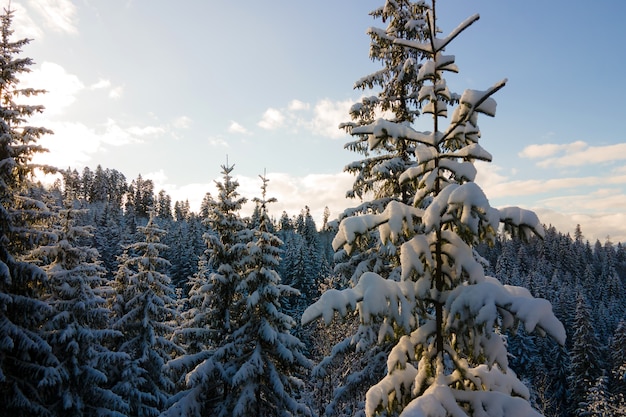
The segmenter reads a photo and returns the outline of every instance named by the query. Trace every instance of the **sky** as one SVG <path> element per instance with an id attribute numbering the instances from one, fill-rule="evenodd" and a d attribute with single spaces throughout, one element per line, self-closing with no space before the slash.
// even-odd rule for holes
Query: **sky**
<path id="1" fill-rule="evenodd" d="M 35 99 L 47 109 L 30 122 L 54 130 L 39 142 L 50 150 L 36 160 L 62 168 L 112 168 L 124 173 L 129 183 L 139 175 L 154 180 L 156 192 L 163 189 L 175 200 L 188 200 L 195 211 L 206 192 L 215 192 L 214 180 L 221 180 L 221 165 L 234 164 L 233 174 L 240 183 L 239 193 L 250 199 L 260 195 L 261 173 L 269 177 L 268 196 L 279 199 L 270 209 L 277 218 L 284 210 L 295 216 L 307 205 L 320 225 L 325 205 L 333 217 L 360 202 L 343 198 L 353 181 L 342 169 L 360 156 L 342 148 L 350 139 L 337 125 L 349 121 L 348 108 L 365 93 L 352 88 L 356 80 L 381 68 L 379 63 L 370 61 L 368 27 L 385 27 L 368 14 L 384 2 L 372 0 L 265 1 L 187 0 L 177 2 L 158 0 L 13 0 L 15 37 L 33 39 L 22 53 L 36 61 L 22 83 L 49 91 Z M 621 122 L 626 116 L 626 82 L 622 71 L 626 63 L 626 2 L 606 0 L 591 3 L 568 1 L 438 0 L 437 9 L 440 29 L 448 33 L 466 18 L 478 12 L 481 18 L 447 47 L 446 53 L 455 55 L 460 72 L 446 77 L 451 90 L 485 89 L 506 77 L 507 85 L 494 96 L 498 104 L 496 117 L 479 119 L 482 146 L 494 156 L 491 163 L 480 163 L 477 181 L 495 208 L 512 205 L 535 210 L 543 223 L 570 234 L 579 223 L 587 240 L 626 242 L 626 139 Z"/>

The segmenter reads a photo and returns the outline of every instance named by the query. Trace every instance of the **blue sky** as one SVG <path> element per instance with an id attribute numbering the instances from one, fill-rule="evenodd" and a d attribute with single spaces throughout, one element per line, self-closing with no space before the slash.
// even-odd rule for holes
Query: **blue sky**
<path id="1" fill-rule="evenodd" d="M 342 149 L 348 138 L 336 126 L 348 119 L 347 108 L 362 95 L 351 88 L 356 80 L 380 67 L 368 58 L 369 39 L 365 32 L 369 26 L 383 26 L 367 14 L 384 2 L 371 0 L 269 1 L 179 1 L 14 0 L 16 36 L 34 38 L 24 52 L 37 62 L 24 83 L 50 91 L 36 100 L 48 110 L 32 122 L 56 131 L 42 142 L 51 152 L 40 159 L 62 168 L 102 167 L 119 169 L 130 181 L 139 174 L 154 180 L 157 190 L 164 189 L 176 200 L 189 199 L 193 209 L 220 176 L 220 164 L 234 163 L 242 194 L 250 198 L 259 195 L 259 175 L 266 169 L 270 180 L 268 194 L 278 198 L 273 211 L 297 214 L 307 203 L 319 220 L 325 205 L 333 215 L 357 203 L 343 198 L 352 180 L 341 170 L 357 156 Z M 499 106 L 496 118 L 481 118 L 482 144 L 494 156 L 491 164 L 480 165 L 478 181 L 494 206 L 517 205 L 536 210 L 543 222 L 568 232 L 581 223 L 585 238 L 626 242 L 626 142 L 620 121 L 626 116 L 626 87 L 622 73 L 626 58 L 626 3 L 606 0 L 590 3 L 565 1 L 438 0 L 439 25 L 445 33 L 476 12 L 482 17 L 446 49 L 455 56 L 461 73 L 447 77 L 451 90 L 484 89 L 506 77 L 508 85 L 495 96 Z"/>

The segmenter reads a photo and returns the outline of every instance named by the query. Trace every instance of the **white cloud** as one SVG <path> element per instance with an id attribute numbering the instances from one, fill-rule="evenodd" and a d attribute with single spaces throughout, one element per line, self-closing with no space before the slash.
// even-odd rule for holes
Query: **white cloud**
<path id="1" fill-rule="evenodd" d="M 110 80 L 101 78 L 97 82 L 90 85 L 88 87 L 89 90 L 100 90 L 107 89 L 109 90 L 108 95 L 109 98 L 116 99 L 121 98 L 123 94 L 123 87 L 121 86 L 112 87 L 112 84 Z"/>
<path id="2" fill-rule="evenodd" d="M 107 144 L 115 146 L 120 146 L 132 143 L 140 143 L 144 142 L 144 137 L 148 136 L 161 134 L 163 131 L 161 127 L 143 126 L 142 127 L 136 126 L 122 127 L 114 120 L 109 118 L 96 132 L 100 141 Z"/>
<path id="3" fill-rule="evenodd" d="M 230 146 L 228 144 L 222 137 L 218 136 L 213 136 L 215 137 L 210 137 L 208 138 L 208 142 L 211 146 L 218 147 L 222 147 L 226 148 Z"/>
<path id="4" fill-rule="evenodd" d="M 543 159 L 536 164 L 543 168 L 554 167 L 571 167 L 584 166 L 592 164 L 606 163 L 626 160 L 626 143 L 621 143 L 599 146 L 590 146 L 585 142 L 581 141 L 577 141 L 572 143 L 559 145 L 554 144 L 532 145 L 525 148 L 519 156 L 534 159 Z"/>
<path id="5" fill-rule="evenodd" d="M 202 201 L 207 191 L 211 191 L 215 192 L 215 185 L 212 181 L 209 183 L 194 183 L 181 186 L 177 186 L 169 182 L 169 178 L 164 170 L 161 169 L 144 175 L 144 177 L 152 180 L 154 184 L 154 188 L 157 192 L 164 189 L 168 195 L 172 198 L 172 202 L 189 200 L 191 211 L 198 212 Z"/>
<path id="6" fill-rule="evenodd" d="M 125 129 L 132 136 L 139 138 L 149 136 L 157 136 L 162 134 L 166 131 L 163 127 L 159 126 L 141 126 L 143 127 L 136 126 L 132 126 Z"/>
<path id="7" fill-rule="evenodd" d="M 305 129 L 316 135 L 334 139 L 346 137 L 346 133 L 342 130 L 338 128 L 339 124 L 349 119 L 349 109 L 353 102 L 352 100 L 334 101 L 327 99 L 320 100 L 311 108 L 311 104 L 295 99 L 288 103 L 287 107 L 279 109 L 273 108 L 268 108 L 263 115 L 262 119 L 258 124 L 262 129 L 273 130 L 280 128 L 285 128 L 296 132 L 300 129 Z"/>
<path id="8" fill-rule="evenodd" d="M 10 7 L 14 12 L 13 29 L 15 30 L 14 39 L 21 39 L 25 38 L 32 39 L 43 39 L 44 34 L 40 27 L 32 18 L 26 9 L 19 2 L 13 2 Z"/>
<path id="9" fill-rule="evenodd" d="M 106 79 L 99 79 L 97 82 L 89 86 L 89 89 L 93 90 L 102 89 L 110 88 L 111 84 L 110 80 Z"/>
<path id="10" fill-rule="evenodd" d="M 601 213 L 597 214 L 579 213 L 560 213 L 553 210 L 542 208 L 534 209 L 543 224 L 554 226 L 560 233 L 569 233 L 573 236 L 576 225 L 580 225 L 585 240 L 594 243 L 597 239 L 603 244 L 608 236 L 614 242 L 626 242 L 626 213 Z"/>
<path id="11" fill-rule="evenodd" d="M 502 174 L 502 168 L 488 163 L 477 163 L 478 175 L 476 180 L 489 198 L 503 198 L 521 201 L 532 200 L 531 206 L 522 207 L 534 210 L 538 215 L 542 223 L 555 226 L 559 232 L 573 234 L 576 225 L 580 224 L 586 239 L 593 242 L 598 238 L 602 243 L 609 234 L 613 241 L 626 242 L 626 214 L 623 209 L 626 205 L 626 192 L 623 187 L 626 183 L 626 171 L 609 173 L 606 177 L 598 176 L 555 178 L 540 180 L 513 180 Z M 595 187 L 593 192 L 583 192 L 580 187 Z"/>
<path id="12" fill-rule="evenodd" d="M 38 163 L 43 163 L 58 167 L 63 169 L 69 167 L 76 168 L 86 166 L 91 159 L 91 155 L 101 150 L 102 142 L 102 137 L 93 130 L 81 123 L 61 122 L 51 122 L 46 126 L 56 132 L 52 135 L 45 135 L 38 142 L 50 151 L 47 153 L 38 155 L 33 159 Z"/>
<path id="13" fill-rule="evenodd" d="M 49 62 L 43 62 L 40 67 L 32 69 L 31 72 L 23 74 L 20 80 L 20 86 L 38 89 L 45 88 L 47 92 L 36 96 L 22 99 L 29 104 L 40 104 L 45 106 L 45 113 L 48 115 L 57 115 L 63 113 L 65 109 L 75 102 L 77 94 L 85 88 L 84 84 L 80 80 L 77 76 L 69 73 L 61 66 L 57 64 Z"/>
<path id="14" fill-rule="evenodd" d="M 535 144 L 525 147 L 519 154 L 520 157 L 535 159 L 541 159 L 563 152 L 567 154 L 577 152 L 584 148 L 588 145 L 582 141 L 577 141 L 569 144 Z"/>
<path id="15" fill-rule="evenodd" d="M 346 132 L 339 128 L 340 123 L 349 120 L 349 109 L 353 104 L 353 100 L 335 101 L 325 99 L 320 101 L 315 105 L 314 112 L 314 116 L 311 123 L 311 128 L 312 132 L 318 135 L 336 139 L 342 138 L 346 137 Z"/>
<path id="16" fill-rule="evenodd" d="M 244 134 L 248 134 L 250 133 L 245 127 L 238 123 L 234 121 L 231 121 L 228 130 L 231 133 Z"/>
<path id="17" fill-rule="evenodd" d="M 118 99 L 122 97 L 124 92 L 124 88 L 122 86 L 119 86 L 112 88 L 109 92 L 108 96 L 113 99 Z"/>
<path id="18" fill-rule="evenodd" d="M 602 213 L 623 212 L 623 208 L 626 207 L 626 195 L 622 189 L 616 188 L 601 188 L 589 193 L 582 194 L 578 193 L 565 196 L 551 197 L 539 201 L 542 205 L 550 209 L 563 213 L 574 213 L 587 212 Z"/>
<path id="19" fill-rule="evenodd" d="M 109 146 L 121 146 L 133 143 L 142 143 L 148 138 L 163 134 L 164 128 L 152 126 L 122 126 L 113 119 L 108 119 L 105 123 L 94 129 L 81 123 L 52 121 L 47 122 L 45 126 L 55 132 L 51 135 L 45 135 L 39 140 L 39 144 L 48 149 L 48 153 L 39 154 L 34 159 L 36 163 L 47 164 L 61 168 L 71 167 L 75 168 L 87 165 L 92 158 L 92 155 L 101 152 L 106 152 Z"/>
<path id="20" fill-rule="evenodd" d="M 617 172 L 605 177 L 601 176 L 587 176 L 540 179 L 512 180 L 508 177 L 501 174 L 502 168 L 496 165 L 477 161 L 476 166 L 478 170 L 476 181 L 490 198 L 498 197 L 527 196 L 544 194 L 559 191 L 575 190 L 581 187 L 602 187 L 610 185 L 626 185 L 626 172 L 621 173 Z"/>
<path id="21" fill-rule="evenodd" d="M 175 128 L 182 129 L 187 129 L 191 126 L 192 120 L 192 119 L 186 116 L 180 116 L 174 120 L 173 125 Z"/>
<path id="22" fill-rule="evenodd" d="M 166 186 L 168 177 L 163 169 L 152 172 L 147 173 L 142 177 L 152 180 L 154 185 L 155 191 L 157 192 L 162 189 Z"/>
<path id="23" fill-rule="evenodd" d="M 29 0 L 28 5 L 33 10 L 43 19 L 45 25 L 55 31 L 70 34 L 78 34 L 77 25 L 77 8 L 71 0 Z"/>
<path id="24" fill-rule="evenodd" d="M 291 111 L 293 111 L 308 110 L 310 107 L 309 103 L 306 103 L 296 99 L 294 99 L 289 103 L 288 108 Z"/>
<path id="25" fill-rule="evenodd" d="M 280 110 L 273 108 L 268 108 L 263 115 L 261 121 L 258 122 L 258 126 L 264 129 L 269 130 L 274 130 L 282 126 L 285 121 L 285 117 Z"/>

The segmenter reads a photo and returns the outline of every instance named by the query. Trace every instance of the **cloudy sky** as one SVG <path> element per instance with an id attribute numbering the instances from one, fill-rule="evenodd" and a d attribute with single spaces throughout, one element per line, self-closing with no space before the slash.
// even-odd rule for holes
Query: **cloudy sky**
<path id="1" fill-rule="evenodd" d="M 266 170 L 270 179 L 269 194 L 279 199 L 272 210 L 296 214 L 307 204 L 319 220 L 324 206 L 330 207 L 333 216 L 358 202 L 343 199 L 352 182 L 342 168 L 358 157 L 342 149 L 348 138 L 336 125 L 348 119 L 347 108 L 363 94 L 351 88 L 356 80 L 380 67 L 368 58 L 369 39 L 365 29 L 383 24 L 367 14 L 384 2 L 371 0 L 267 1 L 188 0 L 175 2 L 159 0 L 12 0 L 16 36 L 34 39 L 23 53 L 37 62 L 23 82 L 49 91 L 36 102 L 46 105 L 46 112 L 33 122 L 56 132 L 41 142 L 51 151 L 39 160 L 63 168 L 95 168 L 98 164 L 121 171 L 129 181 L 142 174 L 177 200 L 188 199 L 195 209 L 228 160 L 241 184 L 240 193 L 250 198 L 258 195 L 260 174 Z M 481 120 L 482 144 L 494 156 L 492 164 L 480 165 L 478 181 L 494 206 L 515 205 L 535 209 L 543 222 L 566 232 L 581 224 L 585 238 L 626 242 L 626 142 L 621 123 L 626 116 L 626 87 L 623 70 L 626 59 L 626 2 L 603 0 L 592 3 L 568 1 L 441 0 L 437 3 L 440 28 L 446 33 L 471 14 L 479 13 L 482 18 L 447 48 L 447 53 L 455 55 L 461 73 L 448 77 L 449 87 L 459 93 L 466 88 L 484 89 L 507 77 L 507 86 L 497 94 L 498 116 Z"/>

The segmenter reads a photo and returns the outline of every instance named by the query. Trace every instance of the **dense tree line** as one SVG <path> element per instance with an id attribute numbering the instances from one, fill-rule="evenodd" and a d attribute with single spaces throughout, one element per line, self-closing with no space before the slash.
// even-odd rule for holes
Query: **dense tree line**
<path id="1" fill-rule="evenodd" d="M 213 198 L 207 195 L 205 215 L 188 211 L 176 218 L 173 211 L 152 209 L 147 218 L 114 203 L 67 197 L 65 183 L 49 189 L 38 188 L 33 184 L 29 194 L 41 195 L 50 208 L 47 220 L 53 240 L 24 253 L 24 258 L 47 273 L 50 289 L 38 298 L 60 315 L 50 316 L 40 337 L 50 334 L 49 344 L 60 367 L 75 362 L 76 370 L 66 371 L 68 397 L 73 389 L 97 399 L 98 407 L 117 408 L 124 396 L 120 389 L 138 378 L 136 369 L 121 342 L 125 327 L 142 320 L 134 320 L 125 325 L 115 324 L 124 315 L 120 301 L 134 293 L 149 294 L 148 288 L 136 292 L 131 285 L 145 285 L 130 268 L 146 256 L 142 249 L 150 241 L 157 245 L 160 272 L 168 284 L 165 288 L 171 310 L 163 333 L 173 344 L 167 352 L 188 352 L 184 355 L 159 358 L 160 377 L 171 379 L 158 388 L 169 395 L 183 391 L 184 362 L 196 355 L 199 362 L 213 342 L 202 343 L 189 338 L 188 325 L 197 332 L 202 326 L 188 322 L 200 320 L 202 306 L 211 302 L 211 291 L 201 294 L 206 282 L 202 277 L 212 273 L 209 244 L 219 233 Z M 484 259 L 487 273 L 507 284 L 528 288 L 534 296 L 549 299 L 556 315 L 565 326 L 568 338 L 565 346 L 520 328 L 507 333 L 511 367 L 530 389 L 533 406 L 547 416 L 595 415 L 586 413 L 599 409 L 596 415 L 618 415 L 623 412 L 626 387 L 626 247 L 607 238 L 605 242 L 588 242 L 579 227 L 573 237 L 547 225 L 545 236 L 528 241 L 499 235 L 493 245 L 480 245 L 477 249 Z M 316 413 L 342 416 L 352 415 L 364 405 L 363 382 L 384 371 L 385 362 L 376 348 L 364 362 L 344 340 L 346 351 L 332 354 L 332 347 L 359 327 L 353 316 L 346 321 L 329 327 L 318 325 L 304 327 L 293 321 L 291 330 L 304 344 L 301 348 L 315 366 L 309 371 L 303 368 L 299 394 Z M 280 240 L 280 254 L 274 267 L 283 282 L 299 293 L 281 297 L 280 304 L 285 312 L 297 321 L 304 310 L 328 288 L 340 288 L 349 276 L 342 275 L 346 264 L 332 257 L 331 241 L 336 232 L 336 223 L 320 231 L 305 207 L 297 216 L 282 215 L 264 223 Z M 65 351 L 57 330 L 65 326 L 77 328 L 71 332 L 90 334 L 75 351 Z M 238 217 L 239 228 L 244 234 L 261 223 L 253 216 Z M 83 319 L 73 305 L 93 305 L 93 317 Z M 108 378 L 106 385 L 87 372 L 95 363 Z M 82 357 L 91 345 L 97 346 L 95 356 Z M 46 407 L 58 407 L 59 400 L 42 400 Z M 112 201 L 125 202 L 128 196 L 113 196 Z M 121 406 L 123 415 L 138 415 Z M 123 376 L 114 372 L 122 366 L 127 370 Z M 129 223 L 136 227 L 134 233 L 126 232 Z M 99 396 L 89 393 L 88 389 L 101 390 Z M 109 267 L 103 253 L 112 258 Z M 218 261 L 222 265 L 230 265 L 233 261 Z M 207 334 L 206 340 L 219 339 Z M 71 281 L 64 277 L 72 271 Z M 161 408 L 168 402 L 161 398 Z"/>
<path id="2" fill-rule="evenodd" d="M 389 26 L 384 30 L 371 29 L 373 58 L 383 63 L 385 69 L 360 80 L 356 88 L 382 87 L 378 96 L 367 97 L 351 109 L 352 121 L 343 126 L 356 138 L 346 146 L 363 157 L 346 168 L 357 178 L 350 193 L 366 202 L 341 214 L 341 222 L 329 222 L 328 213 L 319 229 L 306 206 L 296 215 L 271 213 L 271 183 L 262 175 L 253 213 L 245 217 L 241 211 L 249 196 L 240 196 L 233 165 L 224 164 L 216 195 L 206 194 L 198 214 L 141 176 L 129 182 L 121 172 L 104 167 L 59 170 L 32 164 L 32 157 L 43 150 L 36 141 L 49 130 L 28 125 L 28 118 L 44 108 L 18 104 L 14 97 L 35 95 L 43 91 L 19 88 L 18 78 L 33 62 L 18 56 L 27 40 L 11 41 L 12 11 L 5 11 L 1 21 L 0 160 L 0 414 L 16 416 L 245 416 L 302 415 L 361 416 L 373 412 L 398 416 L 415 396 L 425 398 L 437 367 L 446 368 L 440 377 L 458 378 L 454 391 L 509 394 L 547 416 L 617 416 L 626 413 L 626 248 L 622 243 L 586 241 L 579 227 L 572 238 L 547 225 L 544 234 L 523 210 L 517 222 L 504 215 L 505 231 L 494 228 L 488 215 L 495 214 L 474 187 L 472 161 L 491 157 L 477 146 L 478 130 L 471 112 L 457 116 L 455 135 L 439 143 L 412 134 L 407 127 L 422 113 L 443 114 L 445 107 L 461 103 L 489 114 L 488 98 L 495 91 L 477 92 L 478 101 L 449 93 L 440 72 L 456 70 L 452 57 L 441 56 L 434 28 L 434 3 L 398 1 L 372 12 Z M 526 300 L 547 299 L 568 334 L 565 343 L 545 336 L 535 324 L 517 320 L 500 304 L 498 320 L 474 326 L 480 317 L 496 317 L 490 313 L 470 314 L 477 302 L 463 304 L 463 291 L 477 284 Z M 310 310 L 330 299 L 335 307 L 363 288 L 363 277 L 375 283 L 369 297 L 389 296 L 389 288 L 430 274 L 419 267 L 432 248 L 432 284 L 418 290 L 455 293 L 460 303 L 447 303 L 435 297 L 418 299 L 411 307 L 420 313 L 415 321 L 399 308 L 393 317 L 393 302 L 363 304 L 364 295 L 339 313 L 345 319 L 331 322 L 333 310 Z M 409 389 L 413 382 L 389 384 L 420 352 L 422 391 Z M 61 179 L 50 188 L 35 182 L 35 170 L 59 171 Z M 405 338 L 420 325 L 432 330 L 433 339 Z M 513 386 L 477 386 L 476 380 L 487 375 Z M 317 313 L 330 323 L 301 325 Z M 415 262 L 401 256 L 407 248 L 420 253 Z M 453 310 L 451 337 L 442 317 Z M 476 295 L 481 308 L 490 306 L 485 291 Z M 375 119 L 379 110 L 393 113 L 393 120 Z M 374 401 L 365 397 L 369 385 L 378 388 Z M 455 200 L 450 189 L 472 190 Z M 458 398 L 437 401 L 449 408 Z M 486 368 L 479 364 L 498 352 Z M 470 399 L 463 410 L 474 413 Z M 488 281 L 480 271 L 499 280 Z"/>

